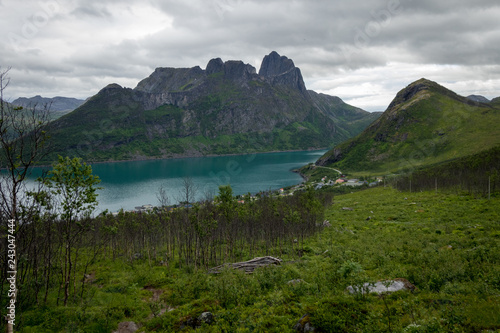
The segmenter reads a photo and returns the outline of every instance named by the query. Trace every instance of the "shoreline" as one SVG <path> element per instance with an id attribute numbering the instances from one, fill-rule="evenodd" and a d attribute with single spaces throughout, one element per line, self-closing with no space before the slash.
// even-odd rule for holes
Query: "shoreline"
<path id="1" fill-rule="evenodd" d="M 257 152 L 242 153 L 222 154 L 218 154 L 196 155 L 197 154 L 189 155 L 165 157 L 140 157 L 131 159 L 123 160 L 96 161 L 87 161 L 82 159 L 82 161 L 88 165 L 114 163 L 132 162 L 139 161 L 150 161 L 163 160 L 186 159 L 191 159 L 209 157 L 241 156 L 249 155 L 264 154 L 278 153 L 297 152 L 303 152 L 327 150 L 330 149 L 327 147 L 323 147 L 319 148 L 300 149 L 294 150 L 280 150 Z M 44 164 L 40 165 L 34 165 L 33 168 L 40 168 L 51 167 L 53 164 Z M 8 170 L 5 168 L 1 168 L 0 170 Z"/>

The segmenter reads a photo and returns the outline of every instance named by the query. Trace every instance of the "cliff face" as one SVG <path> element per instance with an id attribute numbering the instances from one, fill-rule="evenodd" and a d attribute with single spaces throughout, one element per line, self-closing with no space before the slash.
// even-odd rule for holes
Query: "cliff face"
<path id="1" fill-rule="evenodd" d="M 91 160 L 107 160 L 130 159 L 138 156 L 152 158 L 161 157 L 254 152 L 259 151 L 303 149 L 327 147 L 333 143 L 338 143 L 352 136 L 352 131 L 348 123 L 362 118 L 371 119 L 371 113 L 348 106 L 342 102 L 325 99 L 321 103 L 322 107 L 312 99 L 312 92 L 307 91 L 299 68 L 288 58 L 273 52 L 263 58 L 259 72 L 252 66 L 236 60 L 223 61 L 219 58 L 210 60 L 204 70 L 198 66 L 190 68 L 157 68 L 149 77 L 144 79 L 133 89 L 123 88 L 116 84 L 108 85 L 78 109 L 51 125 L 59 153 L 77 151 L 79 143 L 87 141 L 82 134 L 94 131 L 101 127 L 100 123 L 112 124 L 96 136 L 100 138 L 92 144 L 92 149 L 85 151 L 81 157 Z M 346 108 L 357 109 L 345 116 L 335 119 L 335 110 L 345 113 Z"/>

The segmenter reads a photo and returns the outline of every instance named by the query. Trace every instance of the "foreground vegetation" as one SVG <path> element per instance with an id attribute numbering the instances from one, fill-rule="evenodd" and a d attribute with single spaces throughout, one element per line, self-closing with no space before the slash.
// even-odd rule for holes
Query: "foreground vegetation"
<path id="1" fill-rule="evenodd" d="M 122 251 L 112 252 L 110 242 L 92 261 L 90 248 L 81 251 L 81 260 L 87 260 L 87 273 L 76 289 L 79 296 L 71 298 L 67 306 L 57 305 L 58 289 L 56 280 L 49 290 L 46 303 L 33 300 L 25 303 L 19 314 L 18 330 L 26 332 L 109 332 L 117 328 L 119 321 L 133 321 L 141 325 L 141 330 L 147 332 L 192 331 L 189 321 L 207 310 L 213 313 L 215 321 L 212 325 L 203 324 L 199 332 L 294 332 L 294 326 L 303 315 L 320 332 L 477 332 L 500 329 L 500 198 L 478 199 L 471 196 L 428 192 L 415 193 L 399 192 L 391 188 L 380 187 L 337 197 L 324 215 L 331 225 L 306 238 L 299 248 L 292 239 L 284 246 L 277 243 L 252 253 L 246 247 L 235 259 L 243 260 L 267 254 L 282 258 L 284 265 L 259 269 L 252 276 L 228 270 L 219 275 L 207 274 L 206 267 L 192 263 L 185 264 L 176 256 L 167 263 L 146 250 L 137 252 L 133 242 L 126 242 L 133 248 L 132 255 Z M 404 277 L 418 288 L 413 292 L 402 291 L 380 296 L 374 295 L 348 294 L 346 286 Z M 115 230 L 116 237 L 129 231 L 128 236 L 144 239 L 144 235 L 128 228 Z M 157 253 L 166 253 L 166 247 L 157 246 Z M 141 221 L 129 219 L 129 226 Z"/>

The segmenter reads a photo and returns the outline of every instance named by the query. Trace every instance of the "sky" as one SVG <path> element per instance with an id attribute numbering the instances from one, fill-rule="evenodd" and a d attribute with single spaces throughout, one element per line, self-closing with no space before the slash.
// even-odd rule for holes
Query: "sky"
<path id="1" fill-rule="evenodd" d="M 496 0 L 349 0 L 69 0 L 0 0 L 0 65 L 2 70 L 9 68 L 10 83 L 3 93 L 7 100 L 38 95 L 45 97 L 65 96 L 85 99 L 112 82 L 132 89 L 158 67 L 205 67 L 210 59 L 219 57 L 223 60 L 241 60 L 259 69 L 263 57 L 273 51 L 292 59 L 301 70 L 307 88 L 342 98 L 346 102 L 369 111 L 384 111 L 398 91 L 420 78 L 430 79 L 462 95 L 479 94 L 491 99 L 500 95 L 500 2 Z"/>

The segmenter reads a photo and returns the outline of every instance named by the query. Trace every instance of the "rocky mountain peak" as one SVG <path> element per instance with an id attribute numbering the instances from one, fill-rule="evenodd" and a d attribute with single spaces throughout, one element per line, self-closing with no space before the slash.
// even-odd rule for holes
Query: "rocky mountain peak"
<path id="1" fill-rule="evenodd" d="M 265 56 L 263 60 L 258 74 L 272 84 L 276 84 L 285 85 L 300 90 L 307 97 L 308 97 L 306 88 L 299 68 L 295 67 L 293 61 L 285 56 L 280 56 L 276 51 L 272 51 L 270 54 Z"/>
<path id="2" fill-rule="evenodd" d="M 206 67 L 206 74 L 208 75 L 219 72 L 223 71 L 224 67 L 224 62 L 220 59 L 222 58 L 215 58 L 210 60 Z"/>
<path id="3" fill-rule="evenodd" d="M 281 75 L 295 68 L 293 61 L 285 56 L 280 56 L 276 51 L 272 51 L 270 54 L 265 56 L 263 60 L 259 71 L 259 75 L 267 78 L 271 78 L 276 76 Z"/>
<path id="4" fill-rule="evenodd" d="M 231 60 L 224 62 L 219 58 L 216 58 L 209 61 L 206 68 L 206 74 L 209 75 L 220 72 L 223 72 L 226 78 L 229 79 L 238 81 L 241 80 L 248 80 L 251 76 L 256 74 L 256 70 L 252 65 L 246 64 L 241 61 L 237 60 Z"/>

